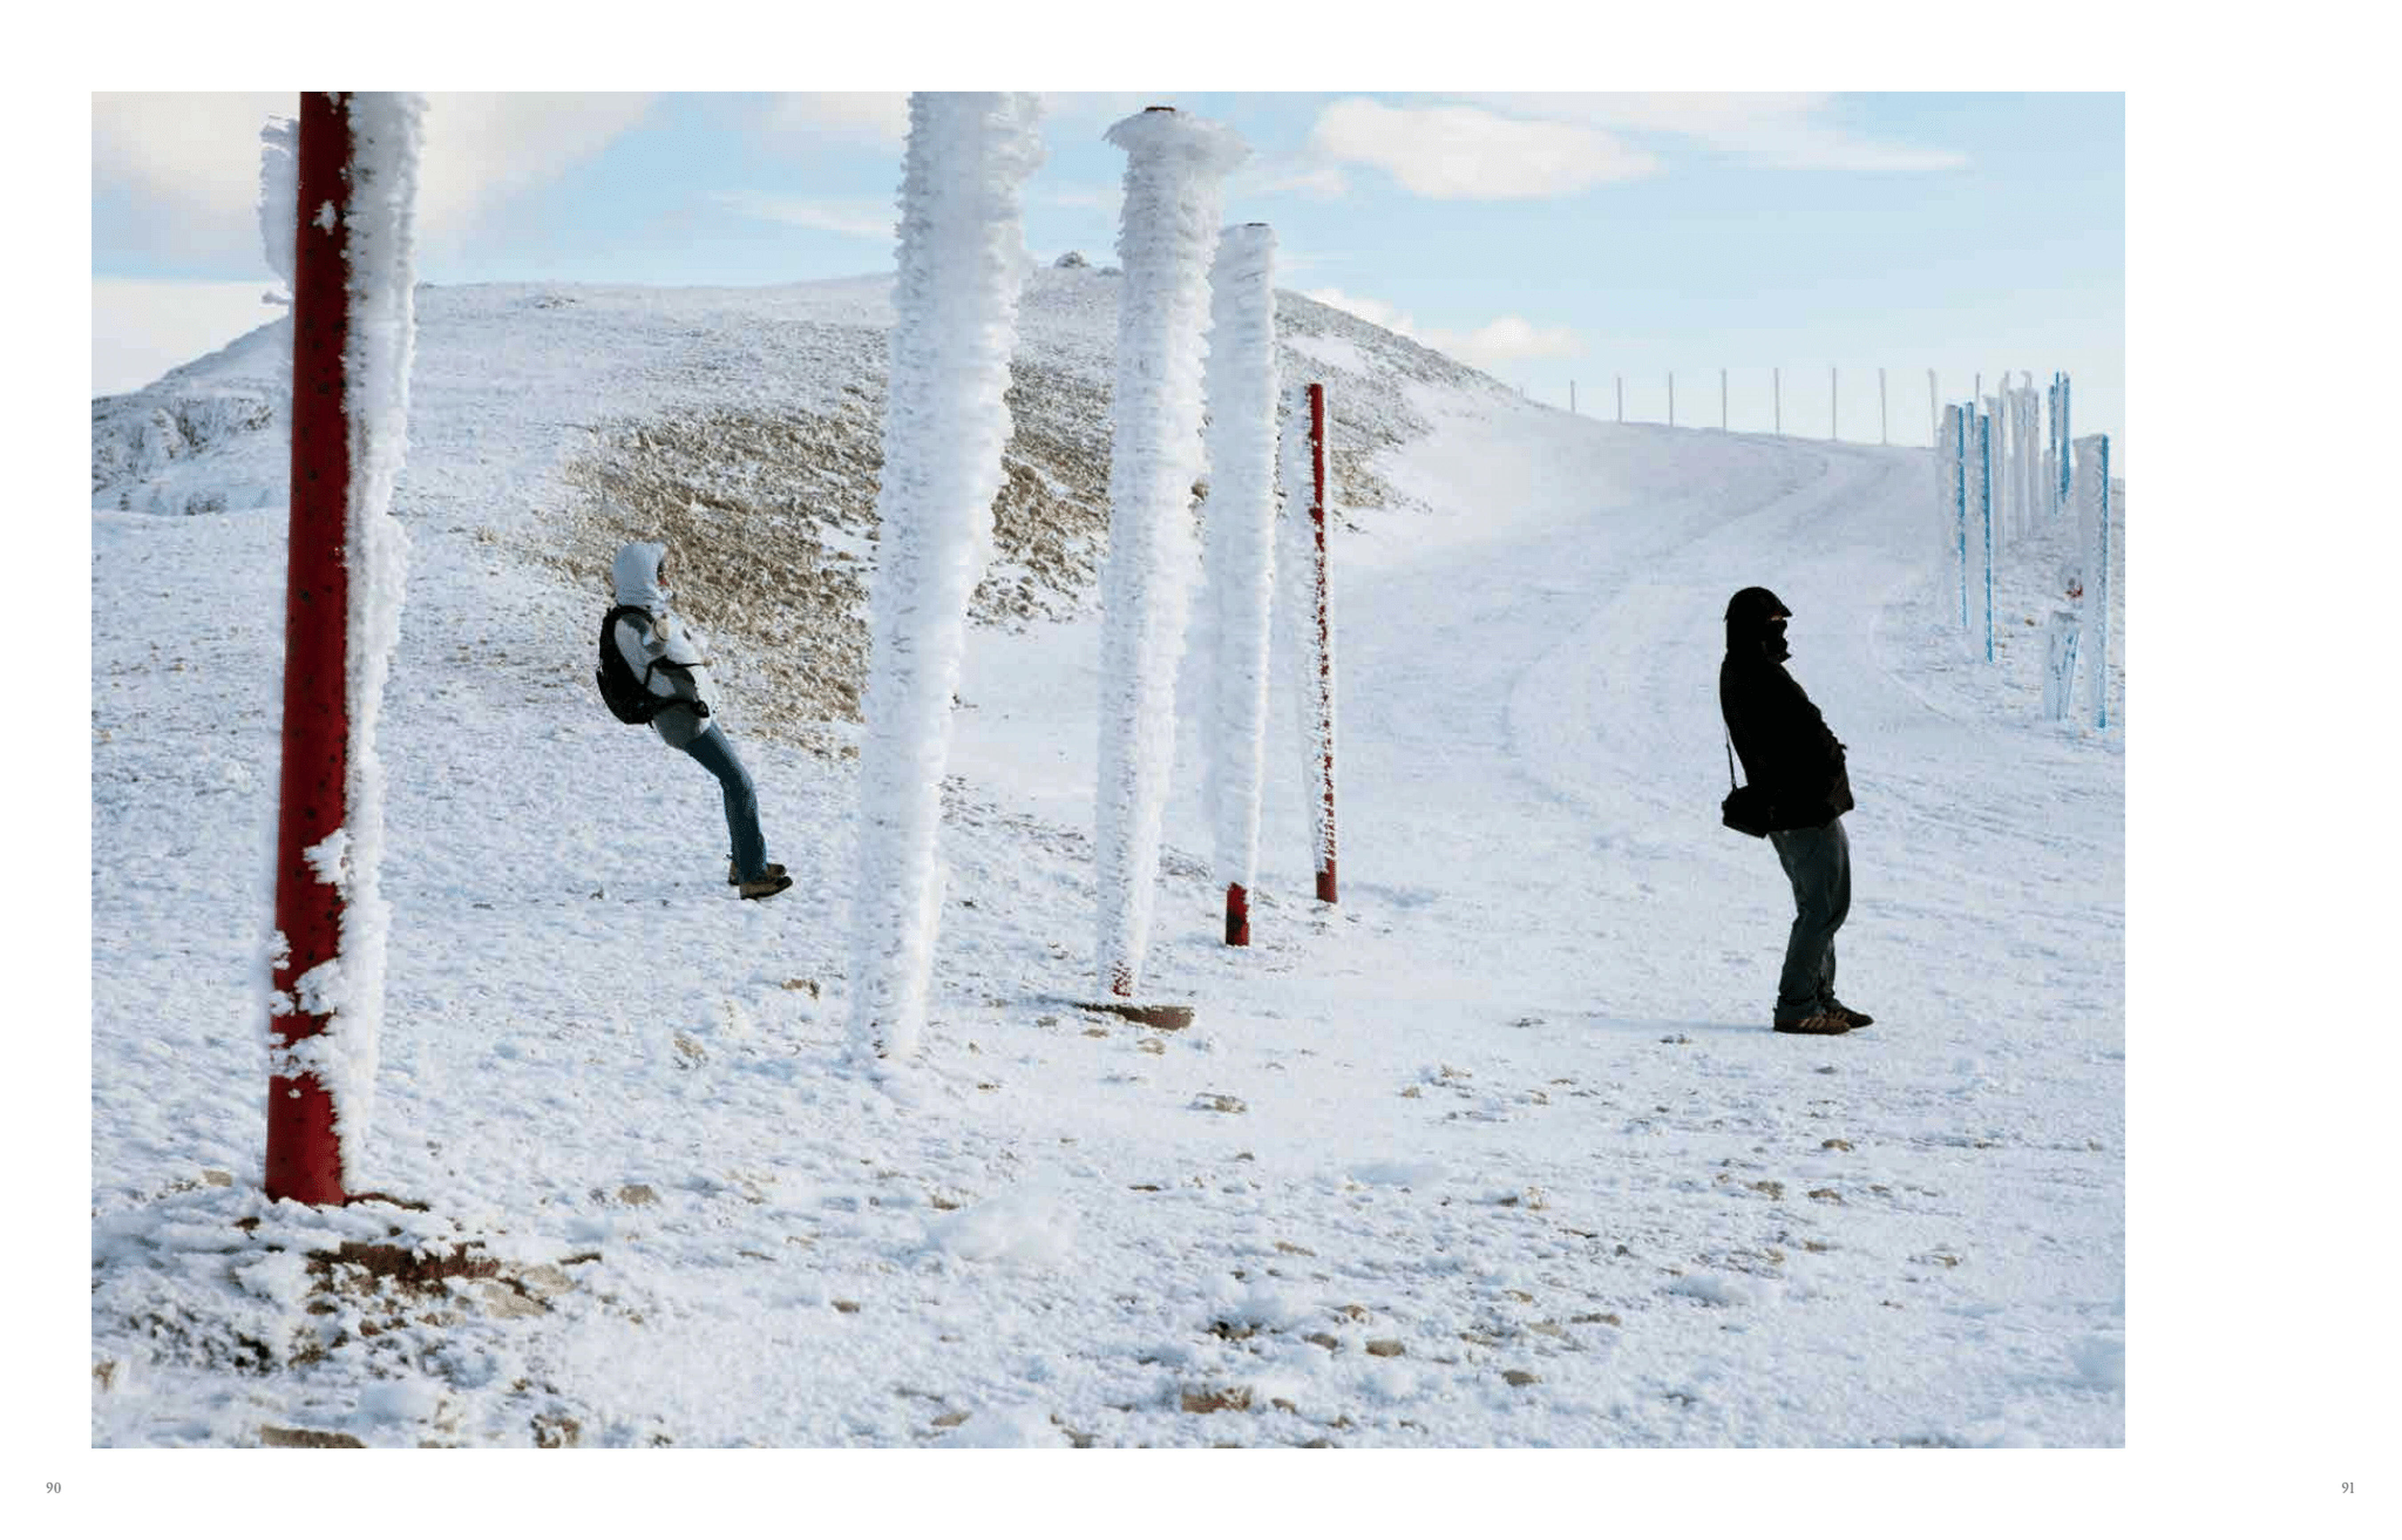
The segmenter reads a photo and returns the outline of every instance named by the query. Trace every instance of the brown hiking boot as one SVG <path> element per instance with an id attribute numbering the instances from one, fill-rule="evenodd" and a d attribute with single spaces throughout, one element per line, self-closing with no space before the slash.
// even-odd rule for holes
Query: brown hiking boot
<path id="1" fill-rule="evenodd" d="M 771 868 L 770 874 L 755 882 L 744 882 L 737 884 L 739 896 L 745 900 L 756 900 L 767 898 L 782 892 L 794 885 L 794 879 L 778 868 Z"/>
<path id="2" fill-rule="evenodd" d="M 768 862 L 766 867 L 764 875 L 769 879 L 785 875 L 786 869 L 781 863 Z M 728 886 L 739 886 L 741 881 L 738 870 L 729 859 L 726 882 Z"/>
<path id="3" fill-rule="evenodd" d="M 1840 1018 L 1848 1024 L 1849 1027 L 1857 1028 L 1872 1024 L 1873 1019 L 1871 1015 L 1854 1010 L 1837 1001 L 1830 1001 L 1823 1010 L 1823 1013 Z"/>
<path id="4" fill-rule="evenodd" d="M 1820 1011 L 1806 1017 L 1775 1020 L 1772 1030 L 1777 1033 L 1809 1035 L 1840 1035 L 1852 1029 L 1853 1024 L 1842 1016 Z"/>

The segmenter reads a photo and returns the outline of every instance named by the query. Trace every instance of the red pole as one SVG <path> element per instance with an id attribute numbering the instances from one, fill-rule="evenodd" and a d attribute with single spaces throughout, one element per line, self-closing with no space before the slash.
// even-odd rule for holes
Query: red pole
<path id="1" fill-rule="evenodd" d="M 1308 385 L 1313 488 L 1311 512 L 1315 557 L 1314 587 L 1318 672 L 1316 707 L 1320 728 L 1320 816 L 1322 834 L 1316 855 L 1316 897 L 1327 903 L 1336 902 L 1336 853 L 1333 763 L 1333 686 L 1330 616 L 1326 527 L 1327 474 L 1324 386 L 1314 382 Z"/>
<path id="2" fill-rule="evenodd" d="M 321 881 L 304 853 L 345 825 L 348 736 L 348 574 L 345 547 L 351 474 L 345 359 L 350 271 L 346 249 L 349 167 L 353 153 L 348 93 L 302 92 L 297 172 L 298 213 L 293 290 L 294 355 L 283 728 L 276 875 L 276 926 L 285 943 L 274 971 L 274 988 L 288 997 L 297 979 L 338 956 L 344 906 L 338 887 Z M 270 1077 L 265 1170 L 266 1195 L 312 1204 L 339 1204 L 347 1199 L 331 1096 L 312 1073 Z M 269 1030 L 295 1043 L 324 1032 L 329 1016 L 303 1011 L 296 1001 L 291 1013 L 271 1018 Z"/>
<path id="3" fill-rule="evenodd" d="M 1226 892 L 1224 935 L 1224 943 L 1231 946 L 1248 946 L 1249 941 L 1247 891 L 1242 885 L 1229 883 Z"/>

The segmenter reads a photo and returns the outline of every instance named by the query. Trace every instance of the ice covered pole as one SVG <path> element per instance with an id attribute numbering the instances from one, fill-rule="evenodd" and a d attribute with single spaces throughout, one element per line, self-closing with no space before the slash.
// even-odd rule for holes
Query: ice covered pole
<path id="1" fill-rule="evenodd" d="M 1954 524 L 1957 548 L 1953 569 L 1957 575 L 1960 598 L 1959 622 L 1964 633 L 1968 624 L 1967 461 L 1967 410 L 1956 406 L 1947 408 L 1947 429 Z"/>
<path id="2" fill-rule="evenodd" d="M 1328 561 L 1328 416 L 1323 384 L 1313 382 L 1291 391 L 1282 461 L 1286 548 L 1281 563 L 1286 587 L 1282 607 L 1287 618 L 1287 646 L 1304 753 L 1305 799 L 1308 807 L 1316 897 L 1323 902 L 1337 902 L 1335 792 L 1336 708 L 1335 626 Z"/>
<path id="3" fill-rule="evenodd" d="M 1983 454 L 1986 465 L 1987 497 L 1987 545 L 1993 550 L 2000 550 L 2008 532 L 2006 525 L 2007 467 L 2004 435 L 2004 396 L 1984 397 L 1980 404 L 1984 438 Z"/>
<path id="4" fill-rule="evenodd" d="M 407 534 L 388 512 L 405 453 L 413 323 L 414 221 L 423 99 L 410 93 L 305 92 L 301 99 L 295 171 L 294 364 L 283 725 L 276 863 L 276 945 L 270 962 L 269 1078 L 265 1181 L 268 1196 L 316 1204 L 341 1203 L 362 1168 L 372 1118 L 388 923 L 379 880 L 384 833 L 382 772 L 375 751 L 376 727 L 405 595 Z"/>
<path id="5" fill-rule="evenodd" d="M 1115 123 L 1107 138 L 1127 154 L 1119 249 L 1122 269 L 1110 477 L 1110 549 L 1100 576 L 1103 610 L 1097 796 L 1097 971 L 1105 991 L 1129 997 L 1139 985 L 1150 928 L 1173 750 L 1175 679 L 1183 645 L 1194 560 L 1191 518 L 1194 488 L 1201 468 L 1202 358 L 1208 307 L 1208 271 L 1222 207 L 1222 178 L 1248 152 L 1232 130 L 1156 106 Z"/>
<path id="6" fill-rule="evenodd" d="M 2059 477 L 2056 497 L 2058 505 L 2068 506 L 2071 497 L 2076 440 L 2073 436 L 2071 405 L 2072 392 L 2070 377 L 2064 373 L 2059 378 L 2057 441 L 2060 447 Z"/>
<path id="7" fill-rule="evenodd" d="M 1214 708 L 1205 756 L 1206 797 L 1215 821 L 1215 859 L 1225 896 L 1225 944 L 1249 945 L 1249 897 L 1254 879 L 1261 813 L 1273 586 L 1277 393 L 1275 352 L 1274 234 L 1264 224 L 1247 224 L 1222 231 L 1210 274 L 1212 321 L 1207 366 L 1208 491 L 1204 509 L 1206 574 L 1216 619 L 1217 654 L 1213 683 Z"/>
<path id="8" fill-rule="evenodd" d="M 1995 652 L 1993 587 L 1995 549 L 1994 529 L 1994 490 L 1992 433 L 1993 417 L 1989 411 L 1977 414 L 1976 472 L 1978 479 L 1977 498 L 1982 530 L 1982 609 L 1985 662 L 1994 662 Z"/>
<path id="9" fill-rule="evenodd" d="M 936 846 L 956 688 L 960 676 L 970 600 L 991 554 L 992 509 L 1013 422 L 1004 401 L 1023 280 L 1022 186 L 1041 160 L 1038 98 L 1028 93 L 913 93 L 903 177 L 877 514 L 879 532 L 869 609 L 871 661 L 863 697 L 851 964 L 851 1050 L 861 1060 L 915 1054 L 922 1030 L 944 887 Z"/>
<path id="10" fill-rule="evenodd" d="M 2096 434 L 2074 441 L 2076 459 L 2073 501 L 2082 523 L 2080 531 L 2091 576 L 2084 584 L 2085 619 L 2081 628 L 2085 637 L 2082 667 L 2096 729 L 2105 730 L 2109 727 L 2107 663 L 2111 612 L 2109 584 L 2112 539 L 2107 436 Z"/>

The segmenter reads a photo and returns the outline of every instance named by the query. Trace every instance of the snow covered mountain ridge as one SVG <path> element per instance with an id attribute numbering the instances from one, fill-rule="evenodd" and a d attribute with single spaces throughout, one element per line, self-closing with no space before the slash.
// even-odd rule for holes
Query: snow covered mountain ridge
<path id="1" fill-rule="evenodd" d="M 464 519 L 477 540 L 578 584 L 595 584 L 623 540 L 663 538 L 677 551 L 696 620 L 759 661 L 749 688 L 763 719 L 783 736 L 823 748 L 832 741 L 813 724 L 856 721 L 866 660 L 863 602 L 874 546 L 890 281 L 880 276 L 753 290 L 537 285 L 421 286 L 409 462 L 396 502 L 404 521 Z M 1091 268 L 1039 268 L 1023 297 L 1009 401 L 1015 426 L 996 510 L 996 560 L 975 595 L 974 616 L 986 625 L 1069 616 L 1088 602 L 1106 531 L 1117 276 Z M 289 322 L 261 328 L 134 392 L 93 401 L 93 506 L 173 516 L 282 505 L 286 488 Z M 1413 395 L 1429 388 L 1470 398 L 1511 394 L 1498 381 L 1350 314 L 1286 291 L 1277 296 L 1283 376 L 1328 382 L 1338 506 L 1353 517 L 1398 501 L 1371 462 L 1428 428 Z"/>

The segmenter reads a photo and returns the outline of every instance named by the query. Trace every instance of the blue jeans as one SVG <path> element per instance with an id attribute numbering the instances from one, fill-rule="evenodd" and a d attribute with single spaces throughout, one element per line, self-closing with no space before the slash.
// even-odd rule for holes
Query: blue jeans
<path id="1" fill-rule="evenodd" d="M 700 736 L 683 747 L 684 751 L 711 771 L 721 784 L 735 867 L 739 880 L 756 881 L 765 877 L 766 862 L 764 837 L 760 829 L 755 785 L 724 734 L 713 723 Z"/>
<path id="2" fill-rule="evenodd" d="M 1851 895 L 1848 841 L 1839 815 L 1820 828 L 1772 832 L 1768 836 L 1791 884 L 1797 913 L 1790 930 L 1774 1011 L 1776 1020 L 1800 1019 L 1830 1009 L 1835 1004 L 1836 933 L 1847 916 Z"/>

